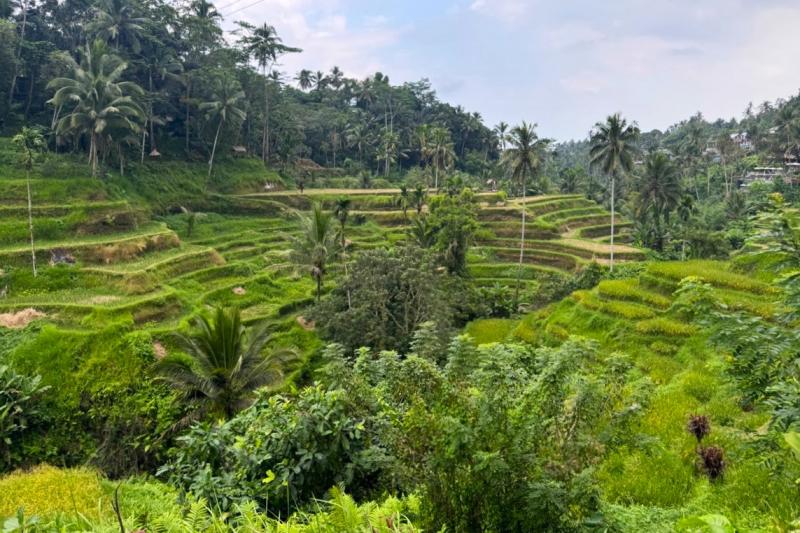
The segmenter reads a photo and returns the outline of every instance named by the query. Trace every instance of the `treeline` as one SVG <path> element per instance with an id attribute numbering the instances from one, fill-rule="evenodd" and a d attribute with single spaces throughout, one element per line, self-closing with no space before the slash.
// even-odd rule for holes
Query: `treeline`
<path id="1" fill-rule="evenodd" d="M 427 80 L 394 86 L 382 72 L 360 81 L 347 76 L 337 66 L 327 72 L 284 73 L 277 68 L 282 55 L 301 53 L 302 43 L 284 43 L 274 28 L 267 23 L 257 26 L 238 21 L 236 30 L 226 38 L 221 26 L 223 17 L 213 4 L 202 0 L 179 2 L 127 0 L 68 0 L 61 2 L 22 0 L 0 5 L 0 128 L 6 135 L 34 122 L 50 133 L 50 149 L 85 151 L 96 171 L 98 161 L 123 165 L 127 159 L 170 157 L 208 158 L 232 151 L 257 155 L 275 164 L 299 166 L 308 174 L 321 166 L 337 168 L 350 176 L 363 172 L 387 176 L 424 163 L 443 169 L 460 169 L 479 176 L 499 154 L 498 136 L 484 124 L 480 116 L 439 101 Z"/>

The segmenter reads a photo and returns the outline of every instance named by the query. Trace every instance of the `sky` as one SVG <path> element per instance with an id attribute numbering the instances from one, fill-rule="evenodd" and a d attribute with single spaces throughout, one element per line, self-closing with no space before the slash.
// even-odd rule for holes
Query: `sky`
<path id="1" fill-rule="evenodd" d="M 387 75 L 394 84 L 428 78 L 440 99 L 480 113 L 489 127 L 503 120 L 512 125 L 524 120 L 538 124 L 539 135 L 561 140 L 585 138 L 594 123 L 617 111 L 645 129 L 664 129 L 700 111 L 708 120 L 740 118 L 747 104 L 786 98 L 800 91 L 800 0 L 311 0 L 217 0 L 216 7 L 225 17 L 224 28 L 232 30 L 236 20 L 273 24 L 286 44 L 303 48 L 303 53 L 284 56 L 278 68 L 292 78 L 301 68 L 327 71 L 337 65 L 348 77 L 365 78 L 378 70 Z"/>

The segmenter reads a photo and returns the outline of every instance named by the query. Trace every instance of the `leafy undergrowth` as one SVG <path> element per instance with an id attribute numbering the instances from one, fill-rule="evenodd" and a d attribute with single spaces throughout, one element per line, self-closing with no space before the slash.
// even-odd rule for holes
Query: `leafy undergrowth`
<path id="1" fill-rule="evenodd" d="M 769 414 L 759 409 L 743 409 L 737 390 L 725 372 L 727 355 L 710 347 L 706 332 L 688 315 L 673 291 L 682 279 L 689 278 L 710 284 L 716 297 L 731 308 L 766 317 L 774 316 L 779 296 L 766 277 L 759 280 L 737 271 L 731 263 L 707 261 L 649 263 L 637 278 L 606 280 L 590 291 L 579 291 L 561 302 L 517 321 L 510 337 L 535 343 L 560 344 L 572 334 L 598 340 L 608 358 L 604 364 L 612 364 L 618 352 L 631 358 L 642 379 L 629 381 L 622 410 L 630 418 L 628 436 L 607 444 L 603 461 L 597 466 L 596 475 L 605 504 L 605 511 L 612 523 L 619 519 L 622 530 L 673 531 L 681 517 L 714 514 L 725 515 L 739 531 L 765 530 L 777 523 L 790 523 L 800 508 L 797 490 L 784 476 L 774 476 L 757 437 L 765 435 Z M 697 469 L 697 440 L 686 429 L 691 414 L 705 414 L 711 422 L 711 432 L 704 444 L 723 448 L 727 463 L 724 477 L 712 482 Z M 481 323 L 475 329 L 476 337 L 485 336 Z"/>

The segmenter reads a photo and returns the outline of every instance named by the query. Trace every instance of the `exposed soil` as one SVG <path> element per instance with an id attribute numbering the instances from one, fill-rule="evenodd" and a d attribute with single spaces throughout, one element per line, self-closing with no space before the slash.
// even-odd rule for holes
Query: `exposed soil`
<path id="1" fill-rule="evenodd" d="M 19 329 L 23 328 L 36 319 L 47 316 L 45 314 L 32 308 L 28 308 L 17 312 L 4 313 L 0 314 L 0 327 L 4 327 L 14 329 Z"/>

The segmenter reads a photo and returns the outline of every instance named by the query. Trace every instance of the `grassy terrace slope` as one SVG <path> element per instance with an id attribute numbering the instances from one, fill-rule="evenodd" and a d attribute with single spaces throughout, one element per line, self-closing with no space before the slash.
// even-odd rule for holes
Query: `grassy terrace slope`
<path id="1" fill-rule="evenodd" d="M 663 521 L 642 523 L 640 531 L 670 531 L 679 517 L 709 509 L 733 519 L 738 531 L 764 530 L 768 525 L 767 517 L 795 500 L 795 489 L 779 478 L 770 479 L 769 469 L 752 450 L 750 442 L 770 418 L 767 412 L 741 410 L 735 388 L 722 371 L 724 355 L 708 347 L 707 334 L 675 306 L 677 284 L 684 278 L 692 275 L 713 286 L 713 293 L 730 307 L 768 318 L 775 313 L 778 297 L 774 287 L 748 273 L 737 272 L 730 263 L 707 261 L 652 263 L 630 277 L 603 281 L 591 290 L 574 292 L 571 297 L 518 321 L 497 319 L 473 322 L 466 330 L 480 343 L 513 339 L 557 344 L 574 334 L 598 341 L 606 358 L 595 365 L 633 364 L 639 379 L 625 383 L 627 400 L 618 407 L 621 416 L 631 416 L 631 425 L 627 441 L 615 444 L 597 469 L 603 496 L 609 506 L 631 506 L 629 512 L 635 514 L 636 506 L 643 506 L 641 516 L 662 517 Z M 709 443 L 724 447 L 728 469 L 723 483 L 711 483 L 703 476 L 695 475 L 694 439 L 686 430 L 686 419 L 693 413 L 708 414 L 713 424 Z"/>
<path id="2" fill-rule="evenodd" d="M 116 320 L 132 319 L 135 324 L 162 332 L 179 327 L 206 304 L 234 304 L 242 307 L 248 320 L 267 319 L 295 334 L 309 336 L 295 323 L 295 315 L 312 300 L 311 281 L 289 263 L 288 250 L 297 226 L 293 211 L 307 209 L 314 200 L 328 207 L 342 194 L 352 199 L 351 227 L 347 231 L 355 249 L 379 248 L 404 239 L 408 218 L 396 206 L 397 190 L 357 190 L 309 189 L 302 195 L 295 192 L 257 192 L 266 178 L 262 168 L 239 161 L 216 182 L 202 183 L 202 169 L 162 162 L 133 168 L 134 178 L 111 176 L 103 180 L 86 179 L 84 162 L 61 157 L 51 159 L 32 180 L 36 253 L 41 275 L 35 282 L 28 273 L 30 260 L 24 180 L 15 170 L 0 177 L 0 267 L 5 271 L 0 288 L 7 287 L 7 295 L 0 302 L 0 312 L 32 307 L 47 313 L 48 319 L 65 325 L 101 326 Z M 513 283 L 517 272 L 519 220 L 523 207 L 528 215 L 523 281 L 530 284 L 542 275 L 569 273 L 590 261 L 608 262 L 610 247 L 599 239 L 584 237 L 576 233 L 608 219 L 606 211 L 578 195 L 530 197 L 524 206 L 516 199 L 501 205 L 496 193 L 481 193 L 479 217 L 484 231 L 469 258 L 469 270 L 478 285 Z M 186 206 L 200 211 L 190 234 L 186 214 L 151 216 L 151 208 L 162 212 Z M 622 261 L 641 258 L 640 250 L 619 244 L 615 256 Z M 12 169 L 13 156 L 7 144 L 0 143 L 0 161 Z M 54 255 L 68 256 L 75 265 L 47 265 Z"/>
<path id="3" fill-rule="evenodd" d="M 589 262 L 609 263 L 611 246 L 603 240 L 608 237 L 610 215 L 603 208 L 579 195 L 550 195 L 528 198 L 525 204 L 527 218 L 525 255 L 522 279 L 528 281 L 533 281 L 542 275 L 557 275 L 573 272 Z M 346 195 L 351 198 L 354 218 L 362 217 L 372 223 L 350 230 L 356 247 L 366 248 L 385 244 L 403 238 L 403 228 L 408 222 L 396 205 L 397 190 L 308 189 L 302 196 L 294 192 L 274 192 L 247 194 L 239 197 L 272 206 L 279 204 L 291 209 L 306 209 L 314 200 L 329 208 L 338 196 Z M 479 218 L 483 231 L 469 258 L 469 271 L 477 284 L 485 285 L 514 283 L 518 270 L 519 240 L 522 204 L 520 200 L 512 200 L 500 205 L 500 196 L 494 193 L 481 193 L 477 195 L 480 205 Z M 645 255 L 639 250 L 625 244 L 629 239 L 629 224 L 618 218 L 617 242 L 615 249 L 615 259 L 620 262 L 643 259 Z M 592 230 L 590 236 L 582 235 L 584 230 Z M 415 216 L 411 210 L 407 218 Z"/>

